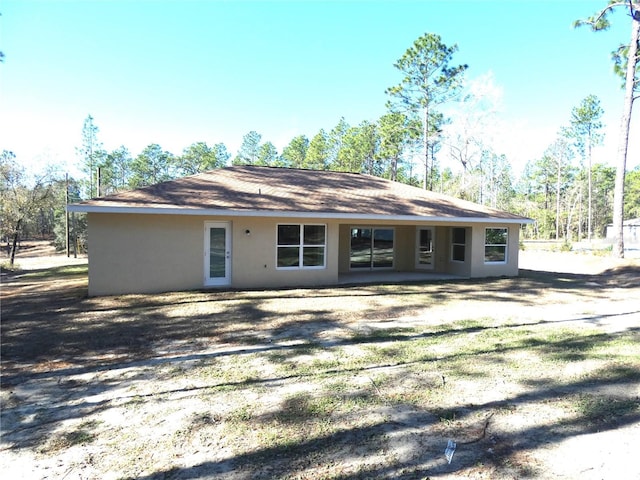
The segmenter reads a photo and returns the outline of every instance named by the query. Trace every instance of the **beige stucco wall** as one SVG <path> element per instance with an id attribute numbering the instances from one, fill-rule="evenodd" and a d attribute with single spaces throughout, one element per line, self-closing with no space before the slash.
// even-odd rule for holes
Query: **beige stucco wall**
<path id="1" fill-rule="evenodd" d="M 519 225 L 507 224 L 479 224 L 473 226 L 472 231 L 470 277 L 477 277 L 518 276 L 519 235 Z M 485 264 L 484 259 L 485 235 L 485 230 L 487 227 L 494 228 L 508 228 L 507 261 L 503 264 Z"/>
<path id="2" fill-rule="evenodd" d="M 203 283 L 203 239 L 202 220 L 184 216 L 102 214 L 88 213 L 89 255 L 89 295 L 156 292 L 177 289 L 192 289 L 201 287 Z"/>
<path id="3" fill-rule="evenodd" d="M 395 227 L 395 270 L 400 271 L 412 271 L 415 269 L 416 257 L 416 228 L 412 225 L 403 225 Z"/>
<path id="4" fill-rule="evenodd" d="M 340 224 L 339 227 L 339 273 L 348 273 L 350 269 L 349 265 L 350 257 L 349 259 L 350 245 L 350 231 L 351 225 L 347 224 Z"/>
<path id="5" fill-rule="evenodd" d="M 237 288 L 301 286 L 335 284 L 338 280 L 338 260 L 337 256 L 339 231 L 337 222 L 320 219 L 306 220 L 275 218 L 246 217 L 234 219 L 233 226 L 232 286 Z M 284 270 L 276 268 L 277 223 L 296 224 L 300 223 L 311 224 L 323 224 L 327 226 L 326 269 L 310 269 Z M 246 230 L 250 230 L 250 235 L 246 235 Z"/>
<path id="6" fill-rule="evenodd" d="M 338 277 L 338 224 L 317 219 L 308 223 L 319 223 L 327 225 L 326 269 L 310 270 L 280 270 L 276 268 L 276 224 L 281 223 L 304 223 L 298 220 L 273 218 L 247 217 L 233 218 L 180 215 L 145 215 L 89 213 L 89 295 L 100 295 L 130 293 L 150 293 L 174 290 L 198 289 L 204 286 L 204 235 L 205 221 L 230 222 L 232 247 L 231 260 L 231 287 L 236 288 L 262 287 L 266 288 L 302 285 L 317 285 L 337 283 Z"/>
<path id="7" fill-rule="evenodd" d="M 457 224 L 443 227 L 440 237 L 445 240 L 436 245 L 436 249 L 438 249 L 439 255 L 444 255 L 444 259 L 442 262 L 442 270 L 443 272 L 464 277 L 468 277 L 472 276 L 471 269 L 472 233 L 472 227 L 462 224 Z M 465 262 L 454 261 L 451 259 L 452 253 L 451 241 L 452 241 L 452 227 L 465 228 L 466 232 L 465 258 Z"/>
<path id="8" fill-rule="evenodd" d="M 130 293 L 146 293 L 204 288 L 204 235 L 205 221 L 229 222 L 231 229 L 231 282 L 229 286 L 233 288 L 268 288 L 292 286 L 328 285 L 337 283 L 339 274 L 349 272 L 350 231 L 351 226 L 395 226 L 395 271 L 415 271 L 416 224 L 408 222 L 398 225 L 391 222 L 361 223 L 340 223 L 336 220 L 320 219 L 305 222 L 297 219 L 255 217 L 239 217 L 233 218 L 180 215 L 89 213 L 89 295 L 98 295 Z M 450 225 L 435 225 L 435 263 L 433 271 L 471 277 L 517 275 L 519 225 L 481 224 L 467 225 L 454 224 Z M 275 267 L 277 223 L 318 223 L 327 225 L 326 269 L 281 270 Z M 506 264 L 484 265 L 484 233 L 487 226 L 509 228 L 508 260 Z M 452 225 L 467 227 L 466 262 L 460 263 L 450 261 L 450 238 Z"/>

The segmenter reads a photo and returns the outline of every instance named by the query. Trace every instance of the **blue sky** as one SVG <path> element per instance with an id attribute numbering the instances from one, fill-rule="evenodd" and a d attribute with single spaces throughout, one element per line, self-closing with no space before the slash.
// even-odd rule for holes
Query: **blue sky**
<path id="1" fill-rule="evenodd" d="M 176 155 L 193 142 L 224 143 L 234 155 L 247 131 L 255 130 L 281 150 L 295 135 L 304 134 L 311 138 L 321 128 L 329 131 L 343 115 L 352 126 L 385 114 L 385 89 L 401 79 L 393 64 L 417 37 L 426 32 L 438 33 L 446 44 L 459 44 L 454 63 L 468 63 L 468 79 L 475 79 L 489 73 L 502 96 L 498 148 L 510 158 L 517 172 L 526 161 L 540 156 L 561 126 L 568 123 L 571 109 L 590 93 L 599 96 L 605 111 L 605 145 L 597 150 L 594 160 L 612 163 L 623 100 L 619 79 L 612 74 L 610 52 L 630 35 L 629 19 L 617 14 L 611 31 L 595 34 L 585 28 L 572 29 L 572 21 L 590 15 L 606 4 L 605 0 L 491 1 L 254 1 L 59 1 L 4 0 L 0 2 L 0 49 L 7 55 L 0 67 L 0 149 L 13 150 L 24 164 L 37 165 L 47 161 L 76 163 L 75 148 L 80 145 L 83 120 L 91 113 L 100 130 L 99 138 L 108 150 L 125 144 L 135 156 L 147 145 L 155 142 Z M 629 155 L 629 167 L 640 164 L 640 146 L 634 143 Z M 640 128 L 637 109 L 631 126 L 636 132 Z"/>

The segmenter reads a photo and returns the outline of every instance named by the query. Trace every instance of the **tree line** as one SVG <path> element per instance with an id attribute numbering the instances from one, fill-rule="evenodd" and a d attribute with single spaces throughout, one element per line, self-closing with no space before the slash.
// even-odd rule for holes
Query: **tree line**
<path id="1" fill-rule="evenodd" d="M 54 236 L 61 250 L 66 246 L 66 203 L 101 196 L 232 165 L 251 165 L 328 170 L 365 173 L 422 187 L 424 181 L 416 170 L 415 157 L 421 155 L 420 137 L 406 133 L 404 137 L 389 138 L 396 130 L 386 122 L 408 121 L 402 114 L 388 113 L 376 122 L 365 121 L 351 127 L 343 117 L 328 133 L 322 129 L 310 140 L 304 135 L 295 136 L 279 153 L 274 145 L 254 130 L 246 134 L 234 158 L 223 143 L 211 146 L 204 142 L 195 142 L 176 155 L 153 143 L 134 158 L 124 145 L 112 151 L 104 151 L 99 140 L 99 131 L 91 115 L 85 120 L 78 152 L 84 174 L 81 178 L 65 178 L 50 170 L 31 180 L 12 153 L 4 151 L 0 157 L 2 207 L 2 235 L 12 245 L 21 236 L 47 238 Z M 591 152 L 602 140 L 601 110 L 597 97 L 589 96 L 572 111 L 567 126 L 559 130 L 557 137 L 541 156 L 528 162 L 520 175 L 516 177 L 506 156 L 495 152 L 488 146 L 468 150 L 462 155 L 452 139 L 442 136 L 430 145 L 429 189 L 533 218 L 536 223 L 523 229 L 524 238 L 561 240 L 570 243 L 584 239 L 603 237 L 607 226 L 612 222 L 615 167 L 591 161 Z M 640 166 L 626 174 L 625 218 L 640 218 Z M 86 219 L 76 214 L 69 225 L 72 249 L 82 250 L 86 242 Z M 445 157 L 441 150 L 448 150 L 448 162 L 457 161 L 461 168 L 441 167 L 438 157 Z M 466 138 L 462 144 L 476 145 L 480 139 Z"/>
<path id="2" fill-rule="evenodd" d="M 78 151 L 84 176 L 82 184 L 86 198 L 107 195 L 119 191 L 141 187 L 180 177 L 199 173 L 229 165 L 252 165 L 368 173 L 374 175 L 415 184 L 417 180 L 402 166 L 398 167 L 408 142 L 407 134 L 399 130 L 396 124 L 406 116 L 399 114 L 389 114 L 382 117 L 379 122 L 364 121 L 357 126 L 350 126 L 343 117 L 329 133 L 322 128 L 311 140 L 304 135 L 295 136 L 280 153 L 271 141 L 262 141 L 262 135 L 256 131 L 249 131 L 243 138 L 237 154 L 233 157 L 224 143 L 209 145 L 205 142 L 196 142 L 185 148 L 181 155 L 176 155 L 155 144 L 147 145 L 139 155 L 132 157 L 128 149 L 122 146 L 110 152 L 103 149 L 98 139 L 98 129 L 90 115 L 85 121 L 82 132 L 82 146 Z"/>
<path id="3" fill-rule="evenodd" d="M 0 156 L 2 208 L 2 234 L 13 252 L 19 236 L 54 235 L 59 246 L 68 245 L 70 237 L 76 250 L 86 242 L 86 221 L 80 216 L 74 216 L 69 226 L 65 213 L 66 203 L 145 186 L 230 165 L 258 165 L 365 173 L 452 195 L 534 218 L 535 224 L 522 229 L 526 238 L 563 240 L 568 243 L 603 236 L 607 225 L 623 212 L 623 218 L 640 217 L 640 167 L 628 173 L 624 165 L 628 140 L 628 123 L 622 122 L 621 138 L 626 138 L 627 145 L 621 145 L 616 167 L 593 162 L 592 152 L 603 140 L 601 117 L 604 113 L 596 96 L 589 95 L 569 113 L 567 123 L 558 132 L 557 137 L 540 158 L 529 161 L 520 176 L 516 179 L 508 157 L 494 148 L 490 130 L 495 121 L 495 108 L 482 85 L 491 83 L 491 78 L 484 78 L 471 89 L 464 77 L 468 65 L 457 65 L 452 60 L 459 47 L 445 45 L 439 35 L 427 33 L 417 39 L 394 65 L 401 75 L 401 82 L 387 89 L 387 112 L 379 118 L 351 125 L 342 117 L 331 130 L 321 129 L 310 138 L 304 135 L 295 136 L 280 152 L 257 131 L 247 132 L 234 158 L 224 144 L 192 143 L 177 156 L 156 144 L 149 145 L 134 158 L 124 145 L 110 152 L 104 149 L 99 139 L 99 129 L 91 115 L 85 119 L 77 152 L 83 175 L 79 178 L 60 178 L 47 173 L 29 183 L 13 154 L 6 151 Z M 621 47 L 614 56 L 615 65 L 633 99 L 638 90 L 637 34 L 627 49 Z M 606 16 L 615 5 L 611 3 L 598 15 L 583 21 L 597 31 L 606 25 Z M 632 11 L 632 28 L 640 26 L 640 8 L 631 1 Z"/>

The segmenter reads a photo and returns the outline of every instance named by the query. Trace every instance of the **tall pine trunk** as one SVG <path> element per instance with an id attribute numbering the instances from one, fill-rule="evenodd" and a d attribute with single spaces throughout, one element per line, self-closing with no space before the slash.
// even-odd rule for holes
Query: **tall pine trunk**
<path id="1" fill-rule="evenodd" d="M 592 150 L 591 137 L 589 137 L 588 142 L 588 217 L 587 236 L 589 243 L 592 239 Z"/>
<path id="2" fill-rule="evenodd" d="M 560 195 L 561 173 L 561 167 L 562 165 L 561 160 L 562 156 L 557 159 L 558 165 L 556 184 L 556 223 L 555 240 L 557 241 L 559 240 L 560 226 Z"/>
<path id="3" fill-rule="evenodd" d="M 425 167 L 423 183 L 423 189 L 426 190 L 430 189 L 428 184 L 429 174 L 429 153 L 428 148 L 429 144 L 428 139 L 429 124 L 428 123 L 428 116 L 429 112 L 427 103 L 424 108 L 423 115 L 424 116 L 423 123 L 423 151 Z"/>
<path id="4" fill-rule="evenodd" d="M 632 108 L 633 104 L 634 82 L 638 58 L 638 44 L 640 33 L 640 21 L 633 19 L 632 24 L 631 41 L 629 46 L 625 86 L 625 92 L 624 107 L 621 120 L 619 139 L 619 143 L 617 153 L 615 186 L 614 193 L 614 207 L 613 218 L 614 240 L 612 255 L 619 258 L 624 258 L 624 245 L 623 232 L 624 210 L 624 186 L 626 170 L 626 164 Z"/>

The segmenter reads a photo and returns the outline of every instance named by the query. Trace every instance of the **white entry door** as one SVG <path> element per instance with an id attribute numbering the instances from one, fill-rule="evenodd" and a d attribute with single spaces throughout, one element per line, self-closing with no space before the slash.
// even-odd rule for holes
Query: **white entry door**
<path id="1" fill-rule="evenodd" d="M 231 247 L 230 222 L 205 222 L 205 228 L 204 243 L 205 247 L 204 260 L 204 286 L 220 286 L 229 285 L 231 280 Z"/>

